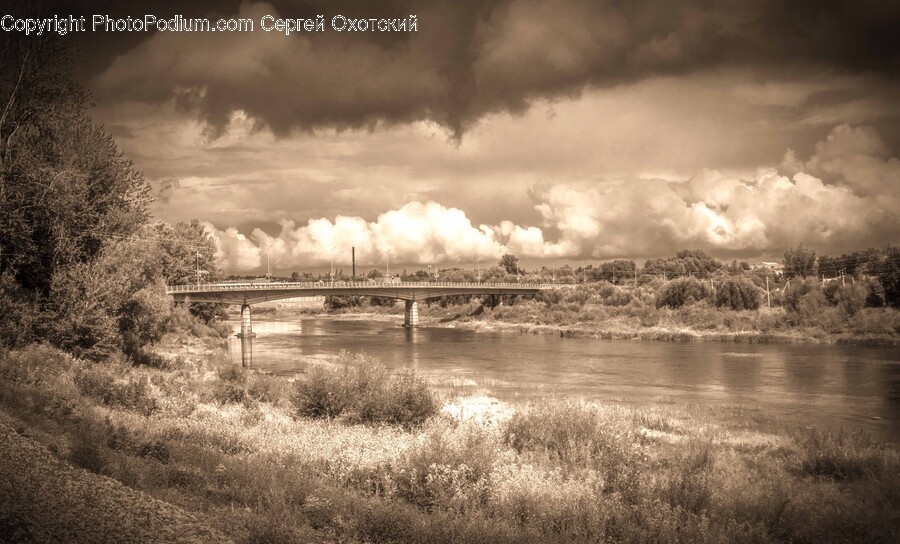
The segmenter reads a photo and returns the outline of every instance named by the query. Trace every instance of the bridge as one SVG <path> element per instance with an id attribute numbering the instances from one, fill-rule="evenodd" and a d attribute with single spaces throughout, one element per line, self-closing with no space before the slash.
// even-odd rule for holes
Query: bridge
<path id="1" fill-rule="evenodd" d="M 323 296 L 366 296 L 383 297 L 404 300 L 406 304 L 404 326 L 418 327 L 418 302 L 443 296 L 464 295 L 534 295 L 543 290 L 556 288 L 562 286 L 557 284 L 434 282 L 342 282 L 328 283 L 320 282 L 277 282 L 223 283 L 167 286 L 167 292 L 178 302 L 205 302 L 241 305 L 241 338 L 253 337 L 250 304 L 300 297 Z"/>

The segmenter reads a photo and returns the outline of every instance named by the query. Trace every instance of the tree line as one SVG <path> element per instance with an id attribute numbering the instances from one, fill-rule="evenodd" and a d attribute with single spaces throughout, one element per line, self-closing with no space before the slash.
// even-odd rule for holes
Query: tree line
<path id="1" fill-rule="evenodd" d="M 148 208 L 153 199 L 147 182 L 120 150 L 109 133 L 88 116 L 89 94 L 71 79 L 70 68 L 77 60 L 59 37 L 24 37 L 17 33 L 4 33 L 0 58 L 0 304 L 0 342 L 11 347 L 44 340 L 78 355 L 97 360 L 119 352 L 137 359 L 144 355 L 143 347 L 173 327 L 179 315 L 165 291 L 165 284 L 182 282 L 201 268 L 214 278 L 222 274 L 215 265 L 216 243 L 197 220 L 173 225 L 150 221 Z M 215 315 L 215 307 L 195 304 L 192 313 L 207 321 Z"/>

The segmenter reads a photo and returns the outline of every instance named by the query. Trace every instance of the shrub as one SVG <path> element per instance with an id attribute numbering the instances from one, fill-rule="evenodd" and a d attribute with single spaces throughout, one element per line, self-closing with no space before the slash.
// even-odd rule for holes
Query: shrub
<path id="1" fill-rule="evenodd" d="M 98 365 L 76 370 L 74 377 L 74 383 L 83 395 L 97 399 L 107 406 L 133 410 L 146 415 L 152 414 L 158 408 L 155 399 L 150 396 L 147 379 L 129 376 L 121 377 L 114 376 L 110 370 Z"/>
<path id="2" fill-rule="evenodd" d="M 816 279 L 795 279 L 787 285 L 784 297 L 784 305 L 788 313 L 787 318 L 792 324 L 807 325 L 819 324 L 827 306 L 827 302 L 822 287 Z"/>
<path id="3" fill-rule="evenodd" d="M 718 288 L 716 299 L 716 306 L 721 307 L 725 306 L 733 310 L 755 310 L 759 308 L 760 302 L 760 296 L 759 289 L 749 281 L 743 280 L 727 280 Z"/>
<path id="4" fill-rule="evenodd" d="M 415 445 L 403 453 L 395 464 L 389 477 L 394 484 L 397 497 L 426 510 L 442 509 L 462 512 L 482 506 L 487 497 L 489 475 L 496 466 L 500 449 L 494 434 L 475 424 L 464 424 L 451 427 L 441 424 L 429 426 Z"/>
<path id="5" fill-rule="evenodd" d="M 699 280 L 694 278 L 678 278 L 663 285 L 657 296 L 657 307 L 667 306 L 673 308 L 677 308 L 708 298 L 710 294 L 708 286 Z"/>
<path id="6" fill-rule="evenodd" d="M 370 357 L 361 354 L 353 357 L 341 353 L 342 365 L 336 368 L 313 367 L 305 379 L 297 382 L 292 400 L 299 416 L 331 419 L 346 413 L 351 420 L 367 423 L 387 423 L 408 426 L 419 425 L 438 411 L 438 404 L 426 381 L 410 371 L 403 371 L 391 376 L 386 368 Z"/>
<path id="7" fill-rule="evenodd" d="M 392 376 L 385 390 L 380 418 L 370 420 L 371 422 L 382 421 L 409 427 L 418 425 L 437 413 L 439 407 L 436 399 L 425 380 L 411 371 L 405 370 Z"/>
<path id="8" fill-rule="evenodd" d="M 837 293 L 837 307 L 848 317 L 855 317 L 866 305 L 867 300 L 869 296 L 869 288 L 861 282 L 857 283 L 854 282 L 841 286 Z"/>
<path id="9" fill-rule="evenodd" d="M 53 378 L 70 369 L 73 364 L 73 358 L 64 352 L 46 344 L 32 344 L 20 350 L 4 353 L 0 352 L 0 380 L 19 383 L 27 385 L 36 385 L 51 382 Z"/>
<path id="10" fill-rule="evenodd" d="M 342 373 L 323 367 L 316 366 L 310 369 L 305 379 L 297 382 L 292 400 L 298 414 L 303 417 L 324 418 L 333 418 L 341 415 L 349 403 L 347 388 Z"/>

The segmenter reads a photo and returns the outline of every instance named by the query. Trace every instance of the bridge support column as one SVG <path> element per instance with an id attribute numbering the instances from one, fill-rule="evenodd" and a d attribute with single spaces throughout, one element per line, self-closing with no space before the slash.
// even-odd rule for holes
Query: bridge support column
<path id="1" fill-rule="evenodd" d="M 418 306 L 416 301 L 407 300 L 405 303 L 405 316 L 404 327 L 418 327 Z"/>
<path id="2" fill-rule="evenodd" d="M 243 304 L 241 308 L 241 331 L 239 334 L 241 341 L 242 367 L 250 367 L 252 364 L 252 338 L 254 335 L 252 331 L 252 325 L 250 304 Z"/>

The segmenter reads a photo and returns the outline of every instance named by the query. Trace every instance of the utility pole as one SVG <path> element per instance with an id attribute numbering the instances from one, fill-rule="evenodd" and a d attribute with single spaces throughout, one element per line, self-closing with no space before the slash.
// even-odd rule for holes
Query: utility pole
<path id="1" fill-rule="evenodd" d="M 197 283 L 199 286 L 200 282 L 200 278 L 199 259 L 199 250 L 195 250 L 196 254 L 196 271 Z"/>
<path id="2" fill-rule="evenodd" d="M 769 284 L 769 279 L 768 274 L 765 279 L 766 279 L 766 285 L 767 303 L 767 307 L 771 307 L 770 297 Z"/>
<path id="3" fill-rule="evenodd" d="M 334 283 L 334 268 L 333 255 L 335 249 L 337 249 L 333 246 L 330 251 L 330 278 L 331 284 L 333 287 Z"/>

